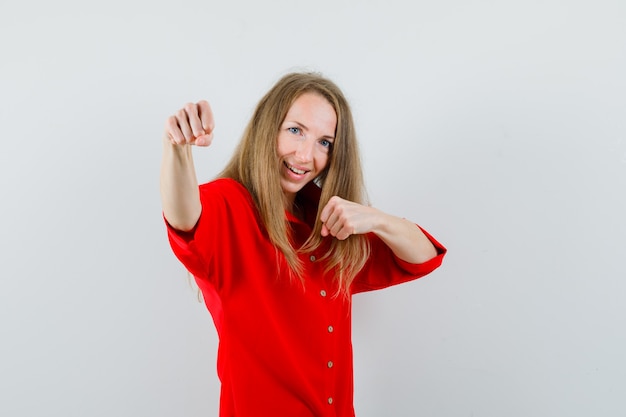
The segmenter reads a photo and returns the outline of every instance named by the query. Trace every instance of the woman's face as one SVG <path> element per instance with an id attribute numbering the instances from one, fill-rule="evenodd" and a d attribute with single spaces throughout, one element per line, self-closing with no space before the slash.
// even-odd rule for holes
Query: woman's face
<path id="1" fill-rule="evenodd" d="M 277 147 L 278 155 L 281 161 L 281 186 L 290 204 L 294 202 L 295 194 L 324 170 L 327 165 L 335 134 L 337 122 L 336 114 L 331 104 L 319 94 L 313 93 L 304 93 L 293 102 L 279 130 L 277 141 Z"/>

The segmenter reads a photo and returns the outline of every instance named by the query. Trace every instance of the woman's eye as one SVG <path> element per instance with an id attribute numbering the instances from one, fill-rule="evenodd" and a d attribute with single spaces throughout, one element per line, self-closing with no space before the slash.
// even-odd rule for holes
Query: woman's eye
<path id="1" fill-rule="evenodd" d="M 320 143 L 323 147 L 330 148 L 332 146 L 332 142 L 329 141 L 325 139 L 322 139 L 320 142 Z"/>
<path id="2" fill-rule="evenodd" d="M 301 134 L 301 129 L 298 127 L 289 127 L 288 129 L 291 133 L 296 134 Z"/>

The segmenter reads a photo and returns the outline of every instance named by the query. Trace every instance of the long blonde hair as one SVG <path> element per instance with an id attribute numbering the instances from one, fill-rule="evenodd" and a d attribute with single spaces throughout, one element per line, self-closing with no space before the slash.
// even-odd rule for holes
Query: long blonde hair
<path id="1" fill-rule="evenodd" d="M 283 255 L 292 272 L 302 279 L 303 267 L 297 254 L 316 251 L 323 243 L 321 232 L 322 224 L 319 218 L 322 210 L 332 196 L 336 196 L 365 205 L 365 190 L 357 140 L 351 110 L 341 90 L 331 81 L 316 73 L 290 73 L 281 78 L 259 102 L 231 159 L 219 177 L 231 178 L 243 184 L 251 194 L 256 205 L 261 221 L 270 240 Z M 319 175 L 318 182 L 322 185 L 316 220 L 311 234 L 302 247 L 294 248 L 290 242 L 290 227 L 285 215 L 285 196 L 280 184 L 280 163 L 277 151 L 277 135 L 289 109 L 296 99 L 306 92 L 320 94 L 333 106 L 337 117 L 335 138 L 326 169 Z M 332 238 L 328 249 L 322 259 L 327 262 L 326 272 L 335 271 L 334 275 L 338 285 L 338 292 L 348 296 L 351 282 L 366 262 L 370 249 L 366 237 L 362 235 L 353 235 L 342 241 Z"/>

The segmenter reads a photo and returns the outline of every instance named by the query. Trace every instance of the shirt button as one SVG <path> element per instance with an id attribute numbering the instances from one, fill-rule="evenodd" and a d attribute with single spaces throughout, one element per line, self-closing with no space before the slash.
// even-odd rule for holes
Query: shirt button
<path id="1" fill-rule="evenodd" d="M 327 366 L 329 367 L 327 368 L 332 368 L 334 364 L 333 363 L 332 361 L 328 361 Z"/>
<path id="2" fill-rule="evenodd" d="M 335 330 L 334 329 L 333 326 L 328 326 L 328 332 L 331 333 Z"/>
<path id="3" fill-rule="evenodd" d="M 311 255 L 310 257 L 310 261 L 313 262 L 315 262 L 316 258 L 314 255 Z"/>
<path id="4" fill-rule="evenodd" d="M 333 403 L 333 399 L 334 398 L 330 397 L 328 399 L 328 404 L 332 404 Z"/>
<path id="5" fill-rule="evenodd" d="M 320 294 L 322 297 L 326 297 L 327 294 L 325 290 L 322 290 L 321 289 Z"/>

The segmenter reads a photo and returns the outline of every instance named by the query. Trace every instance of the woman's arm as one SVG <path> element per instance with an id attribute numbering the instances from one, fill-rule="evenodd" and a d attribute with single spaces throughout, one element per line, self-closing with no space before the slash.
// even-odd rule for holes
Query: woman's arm
<path id="1" fill-rule="evenodd" d="M 422 231 L 412 222 L 383 212 L 377 209 L 345 200 L 335 196 L 331 198 L 321 213 L 321 220 L 324 224 L 322 230 L 322 236 L 330 235 L 342 240 L 353 234 L 363 234 L 373 232 L 390 248 L 397 257 L 407 262 L 416 264 L 423 263 L 435 257 L 437 252 L 434 246 Z"/>
<path id="2" fill-rule="evenodd" d="M 194 166 L 191 145 L 209 146 L 212 140 L 214 124 L 212 112 L 208 102 L 202 101 L 195 104 L 190 103 L 168 118 L 166 122 L 163 140 L 163 152 L 160 179 L 160 187 L 163 212 L 166 220 L 173 228 L 183 231 L 189 231 L 196 225 L 201 213 L 201 206 L 197 180 Z"/>

